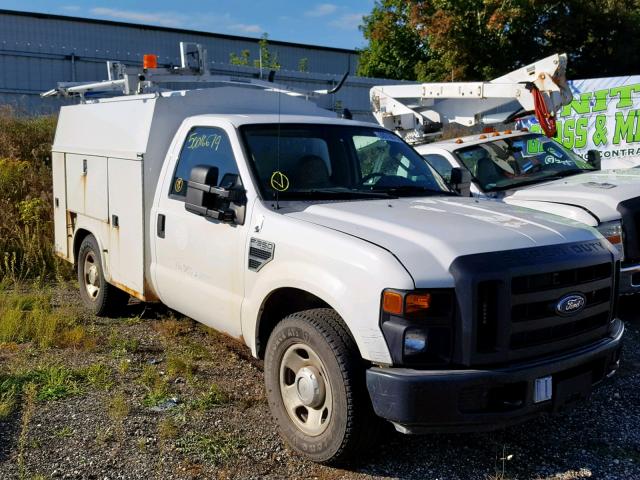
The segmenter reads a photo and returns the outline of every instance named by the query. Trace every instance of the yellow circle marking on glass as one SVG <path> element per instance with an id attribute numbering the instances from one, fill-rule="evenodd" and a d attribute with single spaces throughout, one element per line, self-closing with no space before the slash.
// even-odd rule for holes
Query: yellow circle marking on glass
<path id="1" fill-rule="evenodd" d="M 177 192 L 181 192 L 183 188 L 184 184 L 184 182 L 182 178 L 178 178 L 175 180 L 174 189 Z"/>
<path id="2" fill-rule="evenodd" d="M 274 171 L 270 179 L 270 184 L 273 189 L 277 191 L 282 192 L 288 190 L 290 183 L 288 177 L 283 173 L 279 171 Z"/>

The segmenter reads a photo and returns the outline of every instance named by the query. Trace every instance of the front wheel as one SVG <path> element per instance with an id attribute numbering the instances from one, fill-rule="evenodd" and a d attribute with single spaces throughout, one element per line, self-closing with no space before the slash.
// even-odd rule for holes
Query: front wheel
<path id="1" fill-rule="evenodd" d="M 282 436 L 293 449 L 314 461 L 333 464 L 341 463 L 359 452 L 373 440 L 378 421 L 374 416 L 365 386 L 364 367 L 356 346 L 336 312 L 330 309 L 312 309 L 289 315 L 276 326 L 268 341 L 265 358 L 265 381 L 269 404 Z"/>
<path id="2" fill-rule="evenodd" d="M 88 235 L 82 242 L 78 253 L 77 264 L 77 274 L 81 297 L 84 305 L 94 314 L 100 316 L 108 316 L 118 313 L 127 303 L 129 299 L 129 295 L 125 292 L 106 282 L 102 265 L 99 247 L 94 235 Z"/>

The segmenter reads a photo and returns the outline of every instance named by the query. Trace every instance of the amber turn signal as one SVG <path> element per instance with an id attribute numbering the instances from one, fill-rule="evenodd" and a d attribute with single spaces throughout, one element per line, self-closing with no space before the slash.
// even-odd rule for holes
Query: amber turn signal
<path id="1" fill-rule="evenodd" d="M 429 309 L 431 301 L 431 295 L 427 293 L 423 293 L 419 294 L 410 294 L 406 296 L 406 300 L 405 313 L 409 314 Z"/>
<path id="2" fill-rule="evenodd" d="M 403 299 L 402 295 L 396 292 L 388 291 L 383 292 L 383 310 L 387 313 L 399 315 L 403 313 Z"/>
<path id="3" fill-rule="evenodd" d="M 606 237 L 605 237 L 611 244 L 616 245 L 621 244 L 622 242 L 622 236 L 618 234 L 619 235 L 610 235 Z"/>

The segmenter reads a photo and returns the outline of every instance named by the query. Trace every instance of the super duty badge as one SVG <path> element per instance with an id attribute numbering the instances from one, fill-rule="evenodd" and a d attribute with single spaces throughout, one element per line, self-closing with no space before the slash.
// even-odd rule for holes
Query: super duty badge
<path id="1" fill-rule="evenodd" d="M 275 244 L 271 242 L 266 241 L 252 237 L 250 240 L 250 244 L 248 260 L 248 269 L 254 271 L 259 271 L 262 267 L 273 259 Z"/>

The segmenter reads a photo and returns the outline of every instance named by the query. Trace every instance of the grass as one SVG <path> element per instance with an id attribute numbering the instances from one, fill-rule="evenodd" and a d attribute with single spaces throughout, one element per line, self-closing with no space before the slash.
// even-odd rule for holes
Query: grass
<path id="1" fill-rule="evenodd" d="M 208 410 L 229 403 L 230 399 L 228 395 L 221 388 L 214 384 L 209 387 L 209 389 L 202 393 L 191 403 L 191 407 L 198 410 Z"/>
<path id="2" fill-rule="evenodd" d="M 18 440 L 18 458 L 19 478 L 22 479 L 26 478 L 26 469 L 24 457 L 27 446 L 29 428 L 31 420 L 35 411 L 35 401 L 37 390 L 35 384 L 29 383 L 24 386 L 24 403 L 20 434 Z"/>
<path id="3" fill-rule="evenodd" d="M 53 346 L 83 348 L 91 344 L 79 317 L 78 311 L 68 305 L 64 305 L 54 308 L 51 296 L 46 290 L 32 290 L 25 292 L 17 290 L 8 290 L 0 293 L 0 343 L 16 342 L 17 343 L 32 342 L 40 348 L 47 348 Z"/>
<path id="4" fill-rule="evenodd" d="M 140 379 L 140 383 L 144 386 L 147 392 L 143 400 L 143 404 L 148 407 L 156 406 L 169 398 L 170 394 L 170 390 L 168 382 L 166 378 L 162 376 L 156 367 L 152 365 L 146 365 L 143 369 Z"/>
<path id="5" fill-rule="evenodd" d="M 114 358 L 121 358 L 128 354 L 137 352 L 139 346 L 139 342 L 137 339 L 124 336 L 120 334 L 114 327 L 110 333 L 108 340 L 108 345 L 111 350 L 111 353 Z"/>
<path id="6" fill-rule="evenodd" d="M 196 369 L 195 365 L 190 358 L 180 356 L 174 353 L 168 355 L 167 360 L 167 373 L 172 377 L 184 377 L 188 380 L 191 380 Z"/>
<path id="7" fill-rule="evenodd" d="M 177 449 L 182 453 L 198 457 L 204 460 L 217 465 L 226 463 L 239 455 L 241 450 L 245 445 L 244 440 L 240 437 L 223 432 L 216 432 L 211 435 L 192 433 L 178 439 L 176 443 Z"/>
<path id="8" fill-rule="evenodd" d="M 101 363 L 96 363 L 81 370 L 81 374 L 89 385 L 99 390 L 108 391 L 114 386 L 114 373 L 111 368 Z"/>
<path id="9" fill-rule="evenodd" d="M 8 389 L 0 394 L 0 420 L 3 420 L 9 417 L 13 412 L 15 408 L 17 401 L 17 393 L 12 389 Z"/>
<path id="10" fill-rule="evenodd" d="M 95 364 L 84 368 L 73 369 L 60 365 L 54 365 L 41 367 L 30 370 L 8 374 L 0 374 L 0 419 L 6 418 L 11 415 L 17 406 L 27 385 L 31 385 L 35 393 L 34 399 L 39 402 L 44 402 L 61 399 L 82 393 L 88 387 L 106 390 L 112 386 L 112 370 L 101 364 Z"/>

